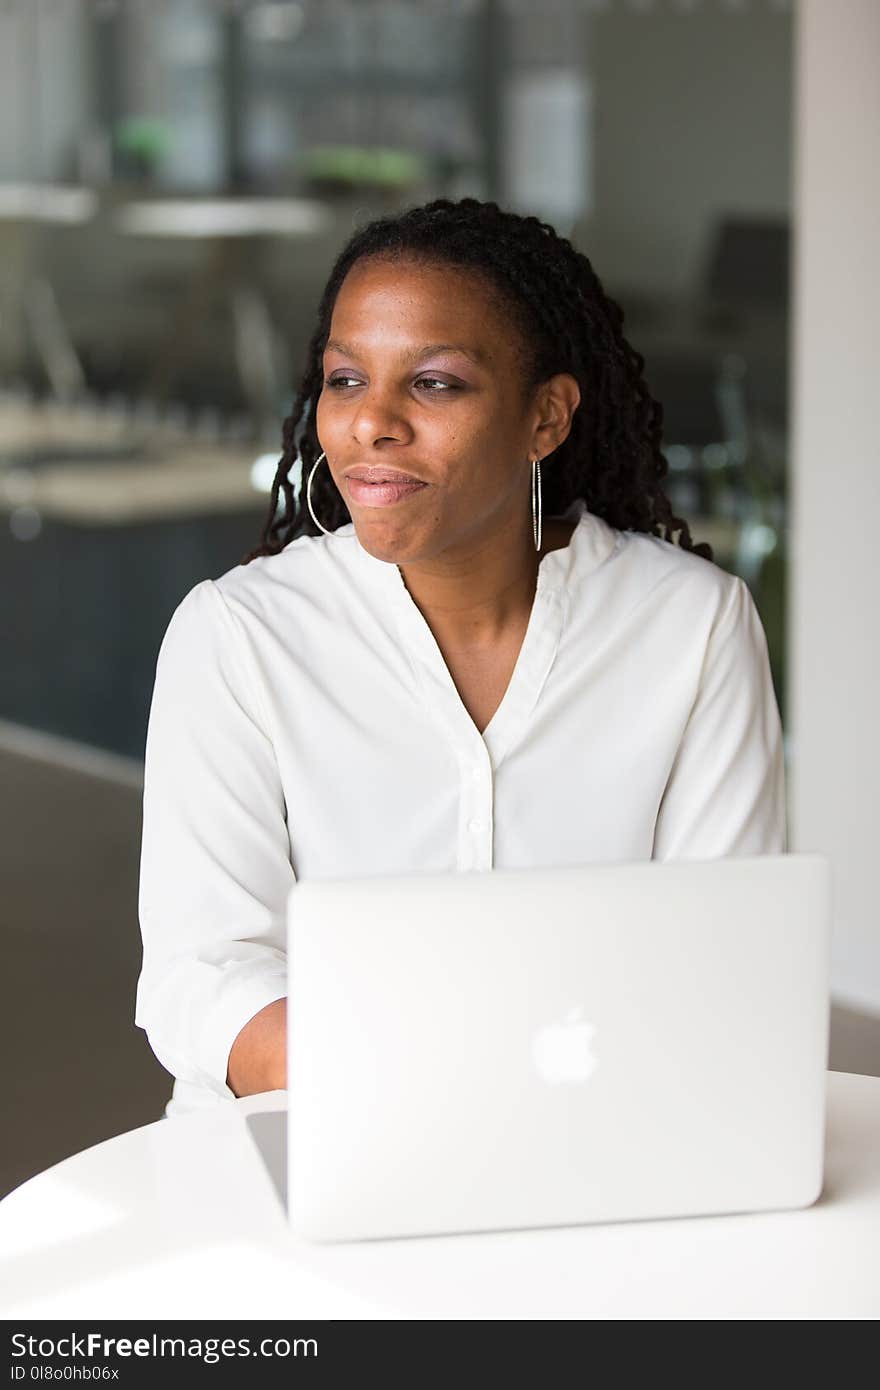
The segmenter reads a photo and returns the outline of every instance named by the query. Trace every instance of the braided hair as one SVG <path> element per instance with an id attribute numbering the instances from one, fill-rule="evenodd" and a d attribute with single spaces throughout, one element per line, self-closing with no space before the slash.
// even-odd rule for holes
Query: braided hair
<path id="1" fill-rule="evenodd" d="M 315 427 L 316 406 L 323 384 L 323 359 L 334 303 L 345 276 L 355 263 L 369 257 L 462 268 L 480 274 L 493 299 L 499 299 L 517 330 L 527 390 L 558 373 L 569 373 L 577 379 L 583 403 L 575 410 L 567 438 L 551 453 L 552 464 L 541 479 L 544 515 L 562 515 L 576 498 L 583 498 L 589 511 L 616 528 L 652 534 L 670 542 L 678 531 L 680 547 L 711 561 L 714 555 L 709 543 L 693 544 L 687 522 L 674 515 L 662 485 L 669 466 L 661 450 L 663 406 L 651 396 L 643 378 L 644 358 L 623 337 L 623 311 L 605 292 L 588 258 L 544 221 L 500 209 L 499 204 L 466 197 L 456 201 L 443 198 L 374 220 L 354 233 L 337 258 L 324 291 L 300 386 L 282 429 L 282 453 L 272 485 L 270 504 L 259 547 L 243 556 L 242 565 L 259 556 L 276 554 L 300 535 L 321 535 L 306 506 L 304 481 L 321 452 Z M 312 489 L 313 502 L 326 527 L 333 531 L 352 519 L 328 469 L 317 470 Z M 296 499 L 290 473 L 300 458 L 303 482 Z"/>

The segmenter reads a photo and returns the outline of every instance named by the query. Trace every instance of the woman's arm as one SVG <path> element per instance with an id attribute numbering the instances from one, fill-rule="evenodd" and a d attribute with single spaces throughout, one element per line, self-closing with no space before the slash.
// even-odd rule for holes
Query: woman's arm
<path id="1" fill-rule="evenodd" d="M 658 811 L 652 857 L 656 859 L 709 859 L 742 855 L 785 854 L 787 838 L 783 740 L 780 716 L 774 692 L 765 632 L 749 589 L 741 578 L 733 576 L 725 602 L 711 633 L 696 695 Z"/>
<path id="2" fill-rule="evenodd" d="M 158 658 L 146 745 L 139 906 L 144 951 L 134 1021 L 146 1031 L 157 1058 L 175 1078 L 231 1100 L 236 1092 L 226 1083 L 233 1046 L 257 1017 L 287 994 L 286 905 L 295 882 L 280 774 L 255 671 L 238 617 L 212 580 L 204 581 L 189 592 L 171 618 Z M 241 1043 L 242 1072 L 237 1051 L 232 1070 L 244 1093 L 277 1087 L 279 1052 L 268 1047 L 263 1023 Z"/>
<path id="3" fill-rule="evenodd" d="M 226 1083 L 238 1098 L 270 1090 L 286 1089 L 286 1035 L 287 1001 L 284 997 L 275 1001 L 263 1009 L 247 1023 L 237 1036 L 230 1051 Z"/>

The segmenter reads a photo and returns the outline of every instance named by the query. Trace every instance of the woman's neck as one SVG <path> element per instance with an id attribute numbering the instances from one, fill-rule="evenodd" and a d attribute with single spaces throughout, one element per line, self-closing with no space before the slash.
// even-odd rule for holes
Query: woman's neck
<path id="1" fill-rule="evenodd" d="M 430 563 L 399 566 L 406 588 L 440 643 L 459 648 L 490 647 L 503 640 L 511 631 L 520 629 L 528 622 L 536 591 L 538 567 L 544 556 L 569 544 L 577 523 L 560 519 L 554 519 L 543 524 L 541 550 L 536 553 L 530 525 L 527 539 L 529 550 L 512 554 L 510 545 L 502 545 L 480 552 L 478 556 L 450 570 Z"/>

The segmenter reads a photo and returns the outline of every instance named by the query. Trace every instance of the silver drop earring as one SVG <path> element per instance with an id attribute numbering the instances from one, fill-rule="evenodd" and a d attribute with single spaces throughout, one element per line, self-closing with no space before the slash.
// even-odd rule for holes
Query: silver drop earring
<path id="1" fill-rule="evenodd" d="M 542 521 L 542 507 L 540 461 L 537 457 L 532 460 L 532 513 L 534 542 L 536 551 L 540 551 L 541 547 Z"/>
<path id="2" fill-rule="evenodd" d="M 311 469 L 308 480 L 306 492 L 306 497 L 308 509 L 315 524 L 319 527 L 321 531 L 328 535 L 336 534 L 325 528 L 315 515 L 312 505 L 311 498 L 311 492 L 312 482 L 315 471 L 321 462 L 326 456 L 325 452 L 322 452 Z"/>

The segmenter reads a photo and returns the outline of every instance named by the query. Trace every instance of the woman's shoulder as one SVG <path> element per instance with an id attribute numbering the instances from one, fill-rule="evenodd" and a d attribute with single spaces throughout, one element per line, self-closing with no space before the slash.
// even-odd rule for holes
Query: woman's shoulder
<path id="1" fill-rule="evenodd" d="M 708 559 L 661 537 L 641 532 L 627 531 L 622 533 L 624 541 L 619 553 L 621 567 L 636 594 L 661 596 L 676 610 L 717 616 L 730 602 L 734 592 L 741 583 L 738 577 L 713 560 Z"/>
<path id="2" fill-rule="evenodd" d="M 166 626 L 164 642 L 165 648 L 214 645 L 232 632 L 272 632 L 290 639 L 305 613 L 319 609 L 344 611 L 350 589 L 351 547 L 338 537 L 298 537 L 277 554 L 258 557 L 245 564 L 235 564 L 217 576 L 198 580 L 179 598 Z"/>
<path id="3" fill-rule="evenodd" d="M 331 536 L 300 536 L 290 542 L 277 554 L 258 556 L 247 563 L 234 565 L 211 581 L 219 596 L 229 605 L 240 611 L 268 616 L 291 603 L 300 603 L 320 599 L 326 601 L 336 592 L 344 592 L 350 575 L 352 545 L 348 537 L 349 527 Z"/>

